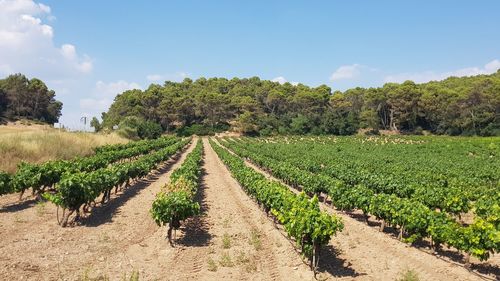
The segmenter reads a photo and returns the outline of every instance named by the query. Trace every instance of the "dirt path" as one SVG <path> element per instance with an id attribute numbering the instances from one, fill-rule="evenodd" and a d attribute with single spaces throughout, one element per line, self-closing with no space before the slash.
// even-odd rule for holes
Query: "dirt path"
<path id="1" fill-rule="evenodd" d="M 154 248 L 144 248 L 144 241 L 156 237 L 161 240 L 163 235 L 149 215 L 149 210 L 155 195 L 167 181 L 171 172 L 182 163 L 187 153 L 194 148 L 194 141 L 185 152 L 176 159 L 168 161 L 159 171 L 148 178 L 135 184 L 124 192 L 114 196 L 109 203 L 94 210 L 81 226 L 62 228 L 56 224 L 56 207 L 51 203 L 37 204 L 28 200 L 21 204 L 7 205 L 7 202 L 15 202 L 17 195 L 4 196 L 0 201 L 0 238 L 0 280 L 78 280 L 86 277 L 108 277 L 112 280 L 120 280 L 125 274 L 129 275 L 134 270 L 138 270 L 141 276 L 156 269 L 156 261 L 145 260 L 150 252 L 162 252 L 160 243 Z"/>
<path id="2" fill-rule="evenodd" d="M 345 227 L 343 231 L 331 240 L 325 256 L 320 261 L 320 267 L 323 272 L 321 278 L 340 280 L 395 280 L 401 277 L 401 273 L 411 270 L 418 274 L 420 280 L 453 281 L 480 280 L 492 280 L 482 278 L 478 275 L 467 270 L 462 266 L 449 262 L 419 250 L 394 239 L 384 233 L 380 232 L 374 227 L 370 227 L 346 214 L 332 209 L 331 207 L 321 203 L 322 210 L 335 214 L 343 219 Z M 245 161 L 247 165 L 255 169 L 270 179 L 278 180 L 249 161 Z M 292 191 L 296 192 L 292 187 Z"/>
<path id="3" fill-rule="evenodd" d="M 278 231 L 257 206 L 243 191 L 217 156 L 205 138 L 204 143 L 204 168 L 205 172 L 198 197 L 202 206 L 202 216 L 190 220 L 178 236 L 174 252 L 165 266 L 166 273 L 162 278 L 169 280 L 312 280 L 313 276 L 290 245 L 287 239 Z M 164 247 L 168 247 L 168 243 L 164 241 Z"/>

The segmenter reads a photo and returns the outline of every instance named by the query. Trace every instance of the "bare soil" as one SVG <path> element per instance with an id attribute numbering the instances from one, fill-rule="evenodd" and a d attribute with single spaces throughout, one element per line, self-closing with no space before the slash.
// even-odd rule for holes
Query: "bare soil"
<path id="1" fill-rule="evenodd" d="M 204 144 L 204 173 L 199 193 L 197 197 L 202 207 L 202 215 L 186 222 L 177 236 L 176 243 L 165 266 L 164 279 L 169 280 L 313 280 L 313 274 L 308 268 L 290 245 L 287 239 L 278 231 L 257 206 L 243 191 L 239 185 L 233 178 L 205 139 Z M 164 240 L 155 243 L 161 243 L 165 248 L 169 248 L 168 243 Z"/>
<path id="2" fill-rule="evenodd" d="M 453 260 L 460 258 L 449 254 L 445 257 L 437 256 L 399 241 L 389 234 L 378 230 L 378 222 L 371 220 L 368 227 L 360 213 L 348 213 L 337 211 L 327 204 L 319 203 L 322 210 L 341 217 L 345 225 L 344 230 L 331 240 L 329 244 L 323 252 L 320 262 L 321 280 L 397 280 L 406 272 L 410 270 L 416 273 L 421 280 L 451 281 L 480 280 L 500 280 L 499 269 L 499 258 L 496 254 L 486 263 L 476 262 L 474 269 L 480 273 L 467 270 L 463 265 Z M 269 179 L 280 181 L 249 161 L 245 161 L 246 165 L 265 175 Z M 289 187 L 292 191 L 297 192 L 294 188 Z"/>
<path id="3" fill-rule="evenodd" d="M 171 246 L 166 238 L 166 228 L 157 226 L 150 217 L 149 210 L 156 194 L 169 179 L 171 172 L 183 162 L 187 154 L 194 148 L 195 141 L 177 158 L 168 162 L 156 173 L 114 196 L 108 204 L 98 207 L 79 225 L 62 229 L 56 222 L 56 207 L 49 203 L 41 204 L 29 199 L 19 203 L 16 194 L 0 197 L 0 280 L 115 280 L 119 280 L 135 271 L 139 273 L 140 280 L 314 280 L 313 274 L 304 263 L 282 230 L 273 223 L 243 191 L 204 138 L 204 173 L 196 199 L 202 207 L 202 215 L 185 221 L 176 233 L 175 244 Z M 370 227 L 347 214 L 337 212 L 324 204 L 323 209 L 341 216 L 346 227 L 322 252 L 318 280 L 397 280 L 405 270 L 414 270 L 422 280 L 486 280 L 460 266 L 424 252 L 394 239 L 386 233 L 379 232 L 375 226 Z"/>
<path id="4" fill-rule="evenodd" d="M 0 238 L 0 280 L 81 280 L 87 278 L 110 278 L 110 280 L 120 280 L 125 274 L 129 276 L 135 270 L 140 272 L 141 280 L 152 280 L 141 278 L 159 272 L 157 265 L 161 260 L 161 256 L 165 251 L 162 243 L 155 244 L 155 249 L 145 248 L 144 242 L 154 236 L 161 242 L 163 233 L 150 217 L 149 210 L 156 194 L 167 181 L 171 172 L 182 163 L 187 153 L 194 148 L 194 142 L 181 156 L 167 162 L 159 171 L 148 178 L 133 185 L 122 193 L 114 196 L 109 203 L 98 207 L 78 226 L 63 228 L 56 223 L 56 207 L 50 203 L 39 204 L 30 198 L 18 204 L 18 193 L 0 197 Z M 148 261 L 145 254 L 152 251 L 159 253 L 158 259 Z"/>
<path id="5" fill-rule="evenodd" d="M 157 226 L 150 217 L 149 210 L 155 195 L 168 180 L 170 173 L 184 161 L 185 157 L 194 147 L 194 142 L 177 161 L 171 161 L 156 175 L 131 187 L 122 194 L 118 194 L 107 204 L 96 209 L 81 225 L 65 228 L 58 226 L 55 219 L 56 209 L 51 203 L 39 204 L 29 199 L 17 204 L 17 193 L 0 198 L 0 238 L 0 280 L 99 280 L 104 279 L 119 280 L 138 271 L 141 280 L 313 280 L 313 275 L 287 240 L 251 199 L 247 197 L 205 140 L 204 173 L 200 190 L 196 197 L 202 207 L 202 215 L 186 221 L 176 235 L 174 248 L 166 240 L 166 228 Z"/>

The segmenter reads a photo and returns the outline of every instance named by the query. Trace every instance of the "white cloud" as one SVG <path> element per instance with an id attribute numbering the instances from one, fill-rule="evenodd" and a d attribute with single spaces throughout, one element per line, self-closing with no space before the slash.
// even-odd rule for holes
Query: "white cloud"
<path id="1" fill-rule="evenodd" d="M 346 80 L 356 78 L 360 76 L 361 70 L 363 66 L 359 64 L 354 64 L 350 65 L 345 65 L 341 66 L 330 76 L 330 80 L 333 81 Z"/>
<path id="2" fill-rule="evenodd" d="M 423 83 L 431 81 L 440 81 L 453 76 L 457 77 L 472 76 L 484 74 L 490 74 L 496 72 L 500 67 L 500 61 L 497 59 L 495 59 L 481 67 L 469 67 L 447 72 L 443 72 L 427 71 L 415 73 L 405 73 L 389 75 L 384 78 L 384 83 L 391 82 L 401 83 L 407 80 L 411 80 L 417 83 Z"/>
<path id="3" fill-rule="evenodd" d="M 484 68 L 486 72 L 492 73 L 496 72 L 499 68 L 500 70 L 500 61 L 497 59 L 494 60 L 486 64 Z"/>
<path id="4" fill-rule="evenodd" d="M 136 89 L 142 89 L 142 87 L 137 83 L 133 82 L 129 82 L 122 80 L 118 80 L 120 81 L 106 83 L 102 81 L 97 81 L 95 91 L 98 96 L 113 96 L 113 97 L 127 90 Z"/>
<path id="5" fill-rule="evenodd" d="M 76 50 L 75 46 L 74 46 L 70 44 L 63 44 L 61 48 L 61 52 L 64 57 L 69 60 L 72 60 L 76 58 Z"/>
<path id="6" fill-rule="evenodd" d="M 3 0 L 1 1 L 0 2 L 0 6 L 1 10 L 3 10 L 7 13 L 28 13 L 32 14 L 49 13 L 51 12 L 50 7 L 40 3 L 38 4 L 32 1 L 28 0 L 15 1 L 9 0 Z"/>
<path id="7" fill-rule="evenodd" d="M 80 108 L 82 109 L 89 110 L 102 111 L 106 111 L 112 103 L 112 100 L 106 99 L 99 99 L 88 98 L 84 99 L 80 99 Z"/>
<path id="8" fill-rule="evenodd" d="M 162 78 L 163 76 L 159 74 L 150 74 L 152 75 L 147 75 L 147 77 L 146 77 L 148 81 L 158 81 L 162 80 Z"/>
<path id="9" fill-rule="evenodd" d="M 96 113 L 108 110 L 114 99 L 116 95 L 120 94 L 126 90 L 139 89 L 143 88 L 137 83 L 133 82 L 129 82 L 122 80 L 118 80 L 120 81 L 106 83 L 102 81 L 98 81 L 95 86 L 93 93 L 93 97 L 81 99 L 80 102 L 80 108 L 84 110 L 92 111 Z"/>
<path id="10" fill-rule="evenodd" d="M 167 74 L 151 74 L 146 76 L 146 79 L 151 82 L 158 82 L 169 81 L 180 82 L 191 75 L 185 72 L 175 72 L 177 73 Z"/>
<path id="11" fill-rule="evenodd" d="M 270 81 L 275 82 L 277 82 L 281 84 L 287 83 L 288 81 L 283 76 L 279 76 L 279 77 L 274 78 Z M 289 82 L 289 83 L 295 86 L 299 84 L 299 82 L 296 82 L 293 81 Z"/>
<path id="12" fill-rule="evenodd" d="M 15 72 L 19 72 L 48 79 L 59 77 L 75 76 L 82 73 L 88 73 L 92 70 L 93 66 L 91 58 L 86 55 L 78 55 L 75 45 L 65 44 L 59 47 L 54 44 L 54 28 L 44 22 L 56 19 L 51 13 L 50 7 L 32 0 L 0 0 L 0 75 L 7 75 Z"/>
<path id="13" fill-rule="evenodd" d="M 41 3 L 37 4 L 39 5 L 40 9 L 41 10 L 46 13 L 49 14 L 51 13 L 51 9 L 50 7 L 45 5 Z"/>
<path id="14" fill-rule="evenodd" d="M 277 82 L 281 84 L 283 84 L 287 82 L 287 81 L 284 77 L 280 76 L 275 78 L 274 78 L 270 81 L 275 82 Z"/>

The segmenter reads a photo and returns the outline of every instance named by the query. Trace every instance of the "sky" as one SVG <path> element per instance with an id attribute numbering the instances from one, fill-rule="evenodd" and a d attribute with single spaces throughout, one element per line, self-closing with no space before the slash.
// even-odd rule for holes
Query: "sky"
<path id="1" fill-rule="evenodd" d="M 74 129 L 83 129 L 82 116 L 99 116 L 108 109 L 116 95 L 128 89 L 145 89 L 152 83 L 162 84 L 165 80 L 180 81 L 187 77 L 194 79 L 201 77 L 258 77 L 279 82 L 302 83 L 311 86 L 328 85 L 334 90 L 344 90 L 354 87 L 375 87 L 390 82 L 442 80 L 450 76 L 466 76 L 492 73 L 500 68 L 500 1 L 492 0 L 374 1 L 370 0 L 344 1 L 215 1 L 190 0 L 176 1 L 90 1 L 64 1 L 0 0 L 0 77 L 5 77 L 14 72 L 41 79 L 56 92 L 56 98 L 64 103 L 61 124 Z"/>

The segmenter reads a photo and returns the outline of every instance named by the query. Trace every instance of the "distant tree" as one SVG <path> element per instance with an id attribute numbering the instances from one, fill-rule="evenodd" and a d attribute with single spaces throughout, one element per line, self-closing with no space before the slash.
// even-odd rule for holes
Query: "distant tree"
<path id="1" fill-rule="evenodd" d="M 323 119 L 323 123 L 324 131 L 330 134 L 341 135 L 348 135 L 352 134 L 356 132 L 359 126 L 359 122 L 357 120 L 357 115 L 353 109 L 353 105 L 351 101 L 344 94 L 336 93 L 331 96 L 329 103 L 330 107 L 325 114 Z"/>
<path id="2" fill-rule="evenodd" d="M 139 125 L 143 122 L 144 122 L 144 120 L 136 116 L 126 116 L 118 125 L 118 129 L 117 133 L 121 136 L 129 139 L 133 139 L 134 140 L 139 139 L 138 130 Z"/>
<path id="3" fill-rule="evenodd" d="M 360 126 L 362 128 L 368 128 L 376 130 L 379 130 L 380 126 L 379 121 L 380 123 L 379 117 L 376 110 L 372 109 L 367 109 L 363 111 L 362 111 L 360 115 L 360 121 L 361 119 Z"/>
<path id="4" fill-rule="evenodd" d="M 25 76 L 21 74 L 13 74 L 4 79 L 0 80 L 0 113 L 8 119 L 27 118 L 42 121 L 48 123 L 53 123 L 57 122 L 61 114 L 62 106 L 62 102 L 55 100 L 55 92 L 48 89 L 44 82 L 36 78 L 30 80 Z"/>
<path id="5" fill-rule="evenodd" d="M 279 91 L 275 89 L 274 89 L 269 92 L 269 93 L 266 98 L 265 101 L 266 110 L 271 114 L 278 114 L 282 113 L 285 108 L 286 101 L 285 94 L 285 93 Z"/>
<path id="6" fill-rule="evenodd" d="M 95 132 L 98 132 L 102 130 L 102 126 L 98 119 L 95 117 L 93 117 L 90 123 L 90 126 L 94 128 Z"/>
<path id="7" fill-rule="evenodd" d="M 297 117 L 292 118 L 292 121 L 290 125 L 290 132 L 294 134 L 305 134 L 309 132 L 310 128 L 309 124 L 309 120 L 306 116 L 302 115 L 298 115 Z"/>
<path id="8" fill-rule="evenodd" d="M 378 88 L 355 88 L 335 93 L 327 86 L 323 85 L 313 88 L 302 84 L 294 85 L 287 83 L 282 84 L 254 77 L 241 79 L 212 78 L 186 79 L 180 83 L 167 81 L 162 86 L 154 84 L 144 90 L 130 90 L 118 95 L 103 119 L 103 126 L 108 127 L 119 124 L 126 117 L 134 116 L 138 118 L 160 124 L 164 130 L 185 135 L 196 134 L 212 134 L 231 126 L 250 134 L 270 135 L 275 134 L 354 134 L 360 127 L 373 129 L 398 130 L 406 132 L 420 132 L 424 129 L 437 134 L 497 134 L 500 123 L 500 71 L 494 74 L 460 78 L 452 77 L 442 81 L 419 84 L 409 81 L 402 83 L 388 83 Z M 24 104 L 18 106 L 8 107 L 5 112 L 23 111 Z M 13 87 L 23 92 L 25 83 L 14 83 Z"/>
<path id="9" fill-rule="evenodd" d="M 8 102 L 6 93 L 5 92 L 1 87 L 0 89 L 0 117 L 4 116 L 4 113 L 7 108 L 7 102 Z"/>
<path id="10" fill-rule="evenodd" d="M 163 131 L 161 126 L 157 123 L 150 121 L 146 121 L 139 123 L 137 131 L 139 138 L 144 139 L 155 139 L 161 136 L 161 135 Z"/>
<path id="11" fill-rule="evenodd" d="M 387 84 L 384 86 L 384 90 L 388 91 L 388 103 L 390 107 L 390 129 L 398 130 L 399 129 L 410 131 L 416 127 L 417 123 L 417 119 L 419 111 L 418 102 L 421 96 L 421 91 L 413 81 L 405 81 L 402 85 L 394 84 Z"/>
<path id="12" fill-rule="evenodd" d="M 253 135 L 257 134 L 258 130 L 257 120 L 256 119 L 256 114 L 248 111 L 246 111 L 239 115 L 239 116 L 237 120 L 238 126 L 239 129 L 241 133 L 249 135 Z"/>

